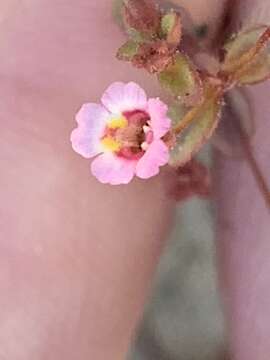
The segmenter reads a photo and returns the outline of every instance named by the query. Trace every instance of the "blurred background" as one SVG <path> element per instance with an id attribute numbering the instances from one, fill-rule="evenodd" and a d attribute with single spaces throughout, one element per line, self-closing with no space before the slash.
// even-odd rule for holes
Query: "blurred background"
<path id="1" fill-rule="evenodd" d="M 195 198 L 179 206 L 176 214 L 174 230 L 166 250 L 161 260 L 152 295 L 145 312 L 144 319 L 129 360 L 227 360 L 226 334 L 221 301 L 219 297 L 218 283 L 216 265 L 215 240 L 215 216 L 214 205 L 211 201 Z M 202 154 L 205 161 L 209 161 L 209 150 Z"/>

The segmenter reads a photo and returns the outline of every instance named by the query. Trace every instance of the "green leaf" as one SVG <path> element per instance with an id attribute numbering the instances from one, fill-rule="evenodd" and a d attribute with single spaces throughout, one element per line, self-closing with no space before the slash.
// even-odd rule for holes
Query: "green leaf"
<path id="1" fill-rule="evenodd" d="M 168 116 L 172 121 L 172 127 L 176 127 L 178 124 L 188 111 L 188 108 L 186 107 L 182 104 L 176 101 L 169 106 L 168 112 Z"/>
<path id="2" fill-rule="evenodd" d="M 267 30 L 267 26 L 260 26 L 253 29 L 241 32 L 231 38 L 224 46 L 226 54 L 223 66 L 226 68 L 231 66 L 233 62 L 237 61 L 243 55 L 255 46 L 261 35 Z"/>
<path id="3" fill-rule="evenodd" d="M 136 42 L 132 40 L 128 40 L 125 44 L 121 46 L 117 53 L 117 57 L 119 60 L 130 61 L 134 58 L 133 57 L 137 54 L 139 48 L 139 44 Z"/>
<path id="4" fill-rule="evenodd" d="M 263 81 L 268 79 L 270 76 L 270 49 L 267 49 L 264 54 L 260 55 L 251 65 L 245 72 L 241 74 L 239 81 L 240 86 L 241 85 L 249 85 L 259 83 Z"/>
<path id="5" fill-rule="evenodd" d="M 173 11 L 171 11 L 163 16 L 161 22 L 161 36 L 166 39 L 169 44 L 173 46 L 177 46 L 180 42 L 182 35 L 182 28 L 181 19 L 179 14 Z"/>
<path id="6" fill-rule="evenodd" d="M 152 37 L 148 34 L 141 32 L 138 31 L 133 28 L 129 28 L 126 30 L 128 35 L 131 39 L 132 40 L 138 43 L 141 43 L 146 42 L 152 40 Z"/>
<path id="7" fill-rule="evenodd" d="M 161 24 L 162 34 L 166 37 L 172 30 L 175 24 L 176 20 L 176 18 L 177 14 L 175 12 L 171 12 L 166 14 L 162 17 Z"/>
<path id="8" fill-rule="evenodd" d="M 188 105 L 192 105 L 196 104 L 201 100 L 202 94 L 202 85 L 200 77 L 194 66 L 192 64 L 187 56 L 181 53 L 176 55 L 175 60 L 167 69 L 159 74 L 158 78 L 161 86 L 184 103 Z"/>
<path id="9" fill-rule="evenodd" d="M 235 78 L 240 85 L 244 85 L 257 83 L 263 81 L 269 77 L 270 77 L 270 31 L 269 27 L 262 25 L 250 30 L 244 31 L 232 38 L 225 46 L 226 56 L 221 69 L 226 72 L 233 73 Z"/>
<path id="10" fill-rule="evenodd" d="M 210 92 L 202 103 L 196 107 L 196 114 L 190 126 L 187 128 L 176 137 L 176 143 L 174 147 L 171 151 L 169 164 L 176 167 L 182 166 L 192 159 L 192 157 L 196 154 L 212 135 L 218 124 L 220 116 L 221 110 L 221 97 L 212 95 Z M 190 111 L 194 111 L 193 109 Z"/>

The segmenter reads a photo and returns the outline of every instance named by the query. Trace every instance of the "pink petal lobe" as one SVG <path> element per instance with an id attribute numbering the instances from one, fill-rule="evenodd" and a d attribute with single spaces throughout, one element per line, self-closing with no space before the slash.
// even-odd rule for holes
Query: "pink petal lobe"
<path id="1" fill-rule="evenodd" d="M 89 158 L 94 156 L 101 152 L 100 145 L 100 139 L 104 132 L 109 114 L 106 109 L 102 106 L 97 104 L 90 103 L 88 104 L 84 104 L 78 113 L 76 119 L 78 126 L 71 134 L 71 139 L 73 150 L 86 158 Z"/>
<path id="2" fill-rule="evenodd" d="M 133 82 L 130 82 L 126 84 L 121 82 L 116 82 L 109 86 L 103 95 L 101 100 L 103 104 L 111 113 L 115 114 L 119 114 L 124 111 L 140 110 L 144 110 L 147 105 L 147 98 L 144 90 L 140 86 Z"/>
<path id="3" fill-rule="evenodd" d="M 103 184 L 109 184 L 114 185 L 127 184 L 131 181 L 135 174 L 136 161 L 132 160 L 128 160 L 117 156 L 112 153 L 105 153 L 100 155 L 92 162 L 91 167 L 92 174 Z"/>
<path id="4" fill-rule="evenodd" d="M 149 99 L 148 102 L 148 112 L 150 116 L 151 120 L 150 121 L 150 125 L 153 131 L 155 139 L 159 139 L 167 133 L 171 126 L 171 120 L 167 117 L 167 113 L 168 109 L 167 105 L 158 99 Z"/>
<path id="5" fill-rule="evenodd" d="M 144 155 L 138 162 L 136 168 L 136 175 L 141 178 L 145 179 L 149 178 L 158 174 L 160 166 L 166 165 L 169 160 L 169 149 L 162 140 L 156 140 L 152 142 Z"/>

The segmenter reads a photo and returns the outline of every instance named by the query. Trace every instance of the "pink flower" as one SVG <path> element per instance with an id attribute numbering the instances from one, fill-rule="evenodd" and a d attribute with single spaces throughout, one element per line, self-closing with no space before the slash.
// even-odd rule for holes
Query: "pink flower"
<path id="1" fill-rule="evenodd" d="M 147 99 L 145 91 L 133 82 L 125 84 L 121 82 L 114 82 L 104 93 L 101 100 L 101 104 L 88 103 L 83 105 L 76 118 L 78 126 L 71 134 L 71 140 L 73 149 L 85 158 L 96 157 L 92 163 L 91 168 L 92 173 L 100 182 L 114 185 L 125 184 L 129 183 L 135 175 L 144 180 L 158 174 L 160 166 L 167 164 L 169 159 L 169 150 L 162 138 L 166 135 L 171 126 L 171 121 L 167 116 L 167 106 L 158 99 Z"/>

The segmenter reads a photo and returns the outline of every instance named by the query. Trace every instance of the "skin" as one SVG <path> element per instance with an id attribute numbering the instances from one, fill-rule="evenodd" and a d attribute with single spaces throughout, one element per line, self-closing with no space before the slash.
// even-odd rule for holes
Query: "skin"
<path id="1" fill-rule="evenodd" d="M 268 360 L 270 352 L 270 332 L 269 309 L 270 291 L 269 293 L 270 275 L 269 212 L 256 184 L 248 166 L 242 162 L 230 160 L 221 156 L 217 156 L 216 179 L 218 194 L 217 202 L 219 210 L 218 245 L 219 251 L 221 282 L 229 329 L 231 344 L 231 349 L 235 359 L 251 360 L 255 359 L 262 360 Z M 255 155 L 269 185 L 270 174 L 269 161 L 269 139 L 267 135 L 270 131 L 269 118 L 269 98 L 270 86 L 269 81 L 250 89 L 250 93 L 254 108 L 256 125 L 256 134 L 252 141 Z M 270 23 L 270 6 L 268 1 L 259 1 L 247 0 L 238 2 L 235 10 L 234 27 L 238 28 L 240 21 L 244 26 L 254 23 Z"/>
<path id="2" fill-rule="evenodd" d="M 125 187 L 112 187 L 101 185 L 89 175 L 89 162 L 77 156 L 70 148 L 69 135 L 74 125 L 74 115 L 83 102 L 97 101 L 107 85 L 116 80 L 133 80 L 139 82 L 152 97 L 158 94 L 156 84 L 142 72 L 114 60 L 114 51 L 124 38 L 110 19 L 110 1 L 68 0 L 12 0 L 8 4 L 0 0 L 0 39 L 2 54 L 0 61 L 1 88 L 0 187 L 1 204 L 0 209 L 1 240 L 0 245 L 0 358 L 16 360 L 79 359 L 124 359 L 151 285 L 151 281 L 171 223 L 174 205 L 166 195 L 167 170 L 150 181 L 135 181 Z M 218 194 L 222 217 L 220 221 L 220 252 L 221 276 L 228 302 L 228 310 L 232 332 L 232 346 L 236 360 L 266 359 L 270 329 L 266 320 L 268 292 L 268 270 L 267 213 L 246 167 L 227 159 L 219 158 L 217 175 L 220 182 Z M 212 32 L 222 13 L 221 1 L 212 0 L 207 13 L 204 1 L 194 1 L 192 10 L 199 25 L 211 18 Z M 258 116 L 260 123 L 257 139 L 261 139 L 266 130 L 267 98 L 265 88 L 259 87 L 263 96 L 259 98 Z M 228 183 L 239 187 L 239 203 L 237 207 L 227 192 Z M 242 212 L 250 203 L 254 204 L 253 213 L 257 220 L 248 221 Z M 267 162 L 267 140 L 264 136 L 265 142 L 258 151 L 262 164 Z M 259 338 L 259 354 L 254 355 Z M 211 12 L 214 5 L 216 10 L 214 18 Z"/>

